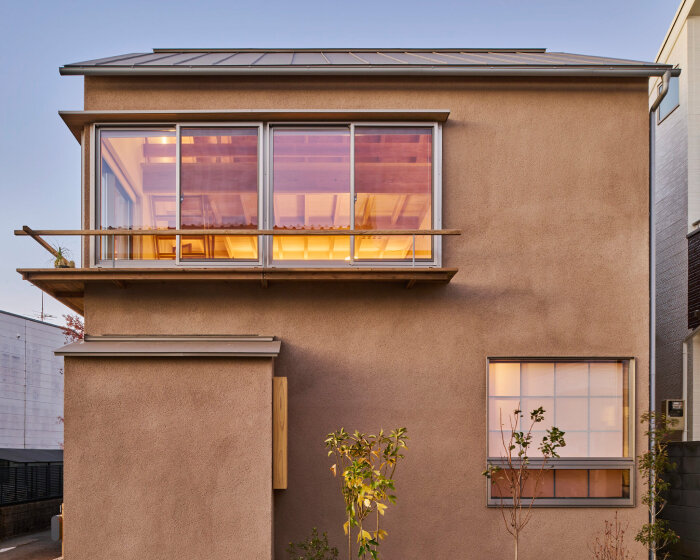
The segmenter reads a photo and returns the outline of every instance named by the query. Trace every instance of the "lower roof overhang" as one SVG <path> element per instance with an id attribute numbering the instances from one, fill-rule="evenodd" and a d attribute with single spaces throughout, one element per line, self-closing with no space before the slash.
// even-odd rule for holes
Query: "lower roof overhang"
<path id="1" fill-rule="evenodd" d="M 212 282 L 216 283 L 247 282 L 259 283 L 263 287 L 267 287 L 269 282 L 389 282 L 402 284 L 409 288 L 418 283 L 447 284 L 457 272 L 456 268 L 277 268 L 202 268 L 188 267 L 130 268 L 77 268 L 17 269 L 23 278 L 78 313 L 84 314 L 84 295 L 87 284 L 108 283 L 123 289 L 130 285 L 163 282 Z"/>
<path id="2" fill-rule="evenodd" d="M 223 335 L 191 336 L 93 336 L 86 335 L 84 340 L 77 341 L 64 346 L 54 352 L 57 356 L 70 357 L 252 357 L 275 358 L 280 352 L 281 342 L 273 337 L 253 335 L 235 336 Z"/>

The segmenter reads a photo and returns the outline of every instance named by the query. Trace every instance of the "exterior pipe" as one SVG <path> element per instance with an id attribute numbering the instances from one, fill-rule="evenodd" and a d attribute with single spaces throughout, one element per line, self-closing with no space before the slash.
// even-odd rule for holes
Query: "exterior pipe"
<path id="1" fill-rule="evenodd" d="M 650 291 L 649 334 L 649 410 L 653 415 L 656 411 L 656 392 L 655 388 L 656 368 L 656 349 L 655 345 L 656 329 L 655 325 L 656 319 L 656 260 L 655 249 L 656 245 L 655 222 L 655 124 L 654 119 L 655 113 L 668 91 L 671 75 L 678 75 L 679 70 L 674 73 L 670 70 L 666 70 L 662 77 L 662 86 L 659 94 L 649 109 L 649 250 L 650 270 L 649 287 Z M 650 503 L 649 522 L 652 522 L 655 517 L 655 505 Z M 656 560 L 656 554 L 654 550 L 649 550 L 649 560 Z M 649 439 L 649 449 L 651 450 L 655 443 L 652 435 Z M 650 419 L 650 432 L 653 427 L 654 419 Z"/>
<path id="2" fill-rule="evenodd" d="M 550 76 L 563 77 L 640 77 L 644 78 L 664 76 L 668 71 L 674 76 L 679 74 L 680 70 L 670 69 L 666 66 L 639 65 L 619 66 L 530 66 L 506 67 L 490 66 L 454 67 L 422 66 L 418 67 L 404 66 L 333 66 L 329 67 L 313 66 L 210 66 L 202 67 L 183 65 L 172 66 L 66 66 L 59 68 L 60 75 L 82 75 L 121 76 L 139 74 L 158 76 L 163 75 L 185 75 L 192 76 L 215 75 L 289 75 L 294 76 L 329 75 L 346 76 L 369 75 L 404 76 L 470 76 L 487 77 L 491 76 L 508 77 L 546 77 Z"/>

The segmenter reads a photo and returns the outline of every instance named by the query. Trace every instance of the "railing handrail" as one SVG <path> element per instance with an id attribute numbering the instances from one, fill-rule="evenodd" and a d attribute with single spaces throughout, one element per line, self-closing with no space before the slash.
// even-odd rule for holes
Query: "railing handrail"
<path id="1" fill-rule="evenodd" d="M 168 229 L 163 228 L 153 229 L 127 229 L 123 228 L 99 229 L 49 230 L 33 230 L 24 225 L 24 229 L 14 231 L 14 236 L 123 236 L 153 236 L 172 235 L 190 236 L 194 235 L 231 236 L 367 236 L 444 236 L 461 235 L 461 230 L 453 229 L 422 229 L 400 230 L 364 230 L 336 229 L 331 230 L 319 229 Z"/>

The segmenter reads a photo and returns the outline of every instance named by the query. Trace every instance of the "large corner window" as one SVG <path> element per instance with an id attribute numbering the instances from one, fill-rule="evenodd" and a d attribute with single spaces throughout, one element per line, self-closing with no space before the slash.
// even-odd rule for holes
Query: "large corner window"
<path id="1" fill-rule="evenodd" d="M 174 128 L 141 130 L 102 130 L 99 135 L 100 157 L 100 186 L 99 199 L 101 227 L 105 229 L 159 230 L 158 235 L 102 237 L 99 244 L 100 259 L 140 260 L 174 260 L 176 255 L 175 235 L 167 235 L 167 230 L 176 229 L 176 136 Z"/>
<path id="2" fill-rule="evenodd" d="M 634 462 L 632 409 L 633 361 L 625 359 L 570 360 L 566 359 L 527 360 L 517 359 L 490 359 L 488 369 L 488 454 L 490 464 L 502 464 L 504 454 L 501 431 L 509 433 L 511 416 L 514 410 L 522 410 L 526 418 L 528 412 L 541 406 L 547 412 L 538 432 L 533 432 L 534 442 L 539 442 L 547 429 L 555 426 L 565 432 L 566 446 L 559 450 L 560 457 L 550 462 L 543 482 L 538 489 L 536 505 L 631 505 L 633 501 L 633 470 Z M 501 485 L 503 480 L 496 476 L 489 484 L 489 505 L 496 505 L 509 493 Z M 537 450 L 531 450 L 533 469 L 538 466 Z M 516 429 L 528 430 L 524 423 Z"/>
<path id="3" fill-rule="evenodd" d="M 440 239 L 419 231 L 440 228 L 440 181 L 436 165 L 439 127 L 434 124 L 387 124 L 359 123 L 306 125 L 256 123 L 248 125 L 181 125 L 133 128 L 98 127 L 97 228 L 140 230 L 140 234 L 101 237 L 96 248 L 97 262 L 169 261 L 176 265 L 219 264 L 234 263 L 238 266 L 439 266 Z"/>

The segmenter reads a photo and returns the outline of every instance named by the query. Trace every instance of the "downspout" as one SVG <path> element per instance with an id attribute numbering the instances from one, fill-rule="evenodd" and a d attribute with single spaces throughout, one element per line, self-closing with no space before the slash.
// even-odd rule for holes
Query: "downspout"
<path id="1" fill-rule="evenodd" d="M 666 70 L 662 77 L 662 86 L 659 94 L 649 109 L 649 237 L 650 273 L 649 286 L 650 292 L 649 363 L 649 410 L 652 415 L 650 422 L 650 431 L 653 431 L 653 415 L 656 411 L 655 401 L 656 397 L 655 383 L 656 375 L 656 349 L 655 345 L 656 329 L 655 323 L 656 319 L 656 259 L 655 250 L 656 244 L 655 221 L 655 124 L 654 119 L 655 113 L 668 91 L 672 71 Z M 655 515 L 655 504 L 650 504 L 649 523 L 653 522 Z M 656 552 L 650 549 L 649 554 L 649 560 L 656 560 Z M 649 449 L 651 450 L 655 442 L 652 435 L 649 440 Z"/>

